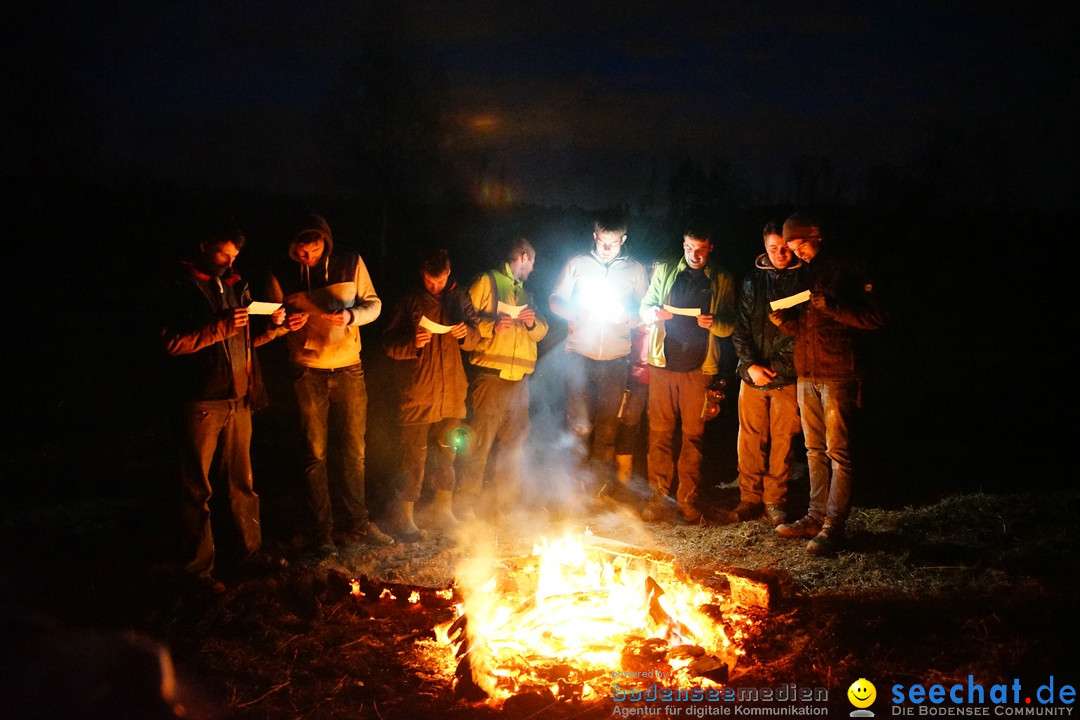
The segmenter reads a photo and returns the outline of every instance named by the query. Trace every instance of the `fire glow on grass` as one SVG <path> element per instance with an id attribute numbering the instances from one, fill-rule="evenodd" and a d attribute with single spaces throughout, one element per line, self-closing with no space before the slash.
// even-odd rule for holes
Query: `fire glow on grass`
<path id="1" fill-rule="evenodd" d="M 528 557 L 496 563 L 477 561 L 462 569 L 458 579 L 461 599 L 456 620 L 436 629 L 440 640 L 458 649 L 458 683 L 473 688 L 472 697 L 497 701 L 525 692 L 547 691 L 559 699 L 607 697 L 616 682 L 624 689 L 645 683 L 684 687 L 723 683 L 741 652 L 739 645 L 747 622 L 721 594 L 680 575 L 673 563 L 586 534 L 550 542 L 542 538 Z"/>

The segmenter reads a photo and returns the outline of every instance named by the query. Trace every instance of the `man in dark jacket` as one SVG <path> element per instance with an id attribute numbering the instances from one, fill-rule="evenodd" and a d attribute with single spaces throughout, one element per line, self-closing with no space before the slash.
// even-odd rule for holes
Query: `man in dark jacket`
<path id="1" fill-rule="evenodd" d="M 784 221 L 783 238 L 798 258 L 808 264 L 809 299 L 798 305 L 772 313 L 769 318 L 787 334 L 795 336 L 794 362 L 798 375 L 797 390 L 810 476 L 810 501 L 807 515 L 796 522 L 779 525 L 776 533 L 785 538 L 810 537 L 806 550 L 816 554 L 830 554 L 843 542 L 845 524 L 849 513 L 853 471 L 849 436 L 859 401 L 863 368 L 860 347 L 866 332 L 883 326 L 887 318 L 866 269 L 851 259 L 826 250 L 818 221 L 808 215 L 797 213 Z"/>
<path id="2" fill-rule="evenodd" d="M 420 262 L 420 281 L 396 303 L 393 315 L 384 333 L 384 345 L 387 356 L 398 361 L 403 375 L 400 409 L 402 470 L 398 489 L 398 531 L 402 540 L 413 541 L 422 538 L 414 518 L 415 503 L 419 501 L 427 463 L 429 445 L 433 446 L 429 483 L 434 491 L 431 526 L 439 530 L 451 529 L 458 522 L 452 511 L 452 497 L 455 484 L 454 458 L 466 436 L 461 424 L 466 415 L 467 380 L 461 352 L 474 350 L 479 339 L 478 318 L 468 293 L 450 281 L 451 266 L 447 250 L 441 249 L 427 253 Z"/>
<path id="3" fill-rule="evenodd" d="M 763 230 L 765 252 L 757 257 L 753 268 L 743 282 L 737 308 L 733 343 L 738 360 L 737 371 L 741 379 L 738 400 L 738 461 L 740 501 L 734 512 L 740 522 L 760 516 L 763 509 L 773 526 L 785 523 L 784 507 L 788 482 L 791 474 L 792 442 L 801 429 L 796 391 L 796 374 L 793 359 L 794 338 L 783 333 L 768 319 L 771 302 L 794 295 L 802 289 L 804 264 L 794 256 L 783 240 L 779 223 L 769 222 Z"/>
<path id="4" fill-rule="evenodd" d="M 244 243 L 244 235 L 230 224 L 211 230 L 200 244 L 197 257 L 183 266 L 167 288 L 164 324 L 159 332 L 166 351 L 175 358 L 180 424 L 180 475 L 184 495 L 183 514 L 185 568 L 204 588 L 218 594 L 225 586 L 212 576 L 216 554 L 210 522 L 211 481 L 219 470 L 227 479 L 230 505 L 246 557 L 255 556 L 261 544 L 258 494 L 254 492 L 250 454 L 252 404 L 261 392 L 252 346 L 266 341 L 266 335 L 251 342 L 248 311 L 250 296 L 247 283 L 231 268 Z M 282 321 L 285 313 L 279 312 L 276 320 Z M 219 455 L 219 466 L 214 465 L 215 454 Z"/>

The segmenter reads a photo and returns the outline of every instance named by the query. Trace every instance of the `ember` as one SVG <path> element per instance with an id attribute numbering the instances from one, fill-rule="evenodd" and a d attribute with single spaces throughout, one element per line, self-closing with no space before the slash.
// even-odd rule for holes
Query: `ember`
<path id="1" fill-rule="evenodd" d="M 496 701 L 527 693 L 539 693 L 561 699 L 587 699 L 609 695 L 615 683 L 623 688 L 652 683 L 670 687 L 698 687 L 725 682 L 741 651 L 739 644 L 749 621 L 731 602 L 716 591 L 680 573 L 670 558 L 586 534 L 550 542 L 542 538 L 529 556 L 497 562 L 474 562 L 461 570 L 458 618 L 437 629 L 440 640 L 454 647 L 460 660 L 457 670 L 457 690 L 468 699 Z"/>

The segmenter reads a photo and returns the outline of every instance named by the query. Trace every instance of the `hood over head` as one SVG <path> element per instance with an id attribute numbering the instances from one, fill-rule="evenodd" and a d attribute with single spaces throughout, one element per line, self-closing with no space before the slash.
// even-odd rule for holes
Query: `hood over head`
<path id="1" fill-rule="evenodd" d="M 325 218 L 318 214 L 308 213 L 301 216 L 294 222 L 288 235 L 288 254 L 291 259 L 297 260 L 296 249 L 299 238 L 306 233 L 313 232 L 321 233 L 325 238 L 324 258 L 329 256 L 333 247 L 333 242 L 331 230 Z"/>

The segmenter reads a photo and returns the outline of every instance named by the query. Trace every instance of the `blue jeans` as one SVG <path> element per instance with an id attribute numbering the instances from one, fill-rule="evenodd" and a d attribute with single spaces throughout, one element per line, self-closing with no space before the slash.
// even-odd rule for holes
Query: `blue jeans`
<path id="1" fill-rule="evenodd" d="M 184 405 L 182 413 L 182 437 L 180 447 L 180 473 L 184 497 L 182 513 L 185 539 L 185 571 L 196 575 L 209 576 L 214 566 L 215 548 L 210 521 L 210 501 L 212 494 L 212 482 L 218 472 L 226 478 L 230 507 L 246 556 L 255 553 L 261 545 L 261 529 L 259 515 L 259 496 L 254 492 L 250 453 L 250 444 L 252 428 L 250 409 L 241 400 L 193 401 Z M 218 466 L 214 465 L 215 454 L 219 457 Z"/>
<path id="2" fill-rule="evenodd" d="M 810 498 L 808 514 L 820 520 L 827 519 L 843 524 L 849 515 L 852 480 L 852 464 L 850 442 L 850 428 L 858 406 L 859 381 L 814 381 L 800 377 L 797 384 L 798 400 L 807 454 L 810 485 Z"/>
<path id="3" fill-rule="evenodd" d="M 294 383 L 302 429 L 306 441 L 304 474 L 307 485 L 309 505 L 314 520 L 317 542 L 324 543 L 332 540 L 334 525 L 327 471 L 328 448 L 332 433 L 342 473 L 339 498 L 350 532 L 365 532 L 370 522 L 365 502 L 365 440 L 367 413 L 367 395 L 363 369 L 359 363 L 345 368 L 325 369 L 297 367 Z"/>

